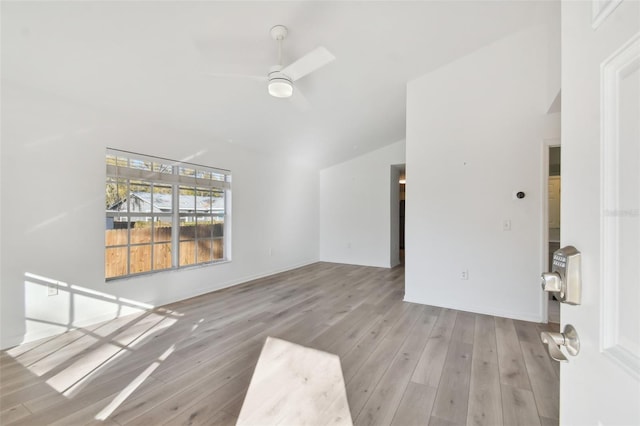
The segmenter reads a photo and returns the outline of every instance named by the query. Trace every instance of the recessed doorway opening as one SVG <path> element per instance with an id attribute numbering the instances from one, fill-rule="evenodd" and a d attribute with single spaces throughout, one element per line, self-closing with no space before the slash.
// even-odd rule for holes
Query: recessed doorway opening
<path id="1" fill-rule="evenodd" d="M 546 147 L 548 150 L 548 166 L 546 176 L 547 180 L 546 205 L 546 224 L 545 231 L 547 234 L 547 247 L 545 271 L 551 271 L 553 252 L 560 248 L 561 222 L 561 148 L 559 145 L 551 144 Z M 547 311 L 547 322 L 560 323 L 560 303 L 552 294 L 548 294 Z"/>
<path id="2" fill-rule="evenodd" d="M 391 165 L 391 180 L 390 184 L 391 192 L 391 211 L 390 217 L 391 221 L 390 225 L 391 233 L 390 233 L 391 267 L 399 265 L 404 265 L 405 253 L 405 198 L 406 176 L 406 168 L 404 164 Z"/>

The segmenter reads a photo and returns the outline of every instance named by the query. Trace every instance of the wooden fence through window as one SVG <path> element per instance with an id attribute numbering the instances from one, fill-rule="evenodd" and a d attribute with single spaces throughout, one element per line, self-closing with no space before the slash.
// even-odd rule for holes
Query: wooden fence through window
<path id="1" fill-rule="evenodd" d="M 111 229 L 105 231 L 105 241 L 106 245 L 105 258 L 105 268 L 106 278 L 110 278 L 127 275 L 127 266 L 129 262 L 131 274 L 171 268 L 172 260 L 171 235 L 171 227 L 138 227 L 130 230 L 124 229 Z M 184 266 L 224 259 L 223 244 L 223 224 L 184 225 L 180 225 L 179 265 Z M 130 258 L 128 258 L 128 251 L 126 246 L 129 235 L 131 239 Z"/>

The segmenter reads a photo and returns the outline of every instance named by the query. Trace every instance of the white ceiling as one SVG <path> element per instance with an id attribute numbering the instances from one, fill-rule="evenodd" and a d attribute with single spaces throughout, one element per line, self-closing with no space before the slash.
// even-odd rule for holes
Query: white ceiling
<path id="1" fill-rule="evenodd" d="M 505 1 L 429 1 L 419 2 L 379 1 L 187 2 L 183 1 L 103 2 L 2 2 L 2 84 L 18 84 L 59 94 L 79 102 L 203 134 L 214 140 L 238 144 L 257 150 L 277 151 L 320 167 L 334 164 L 405 138 L 405 103 L 407 82 L 506 35 L 537 22 L 553 2 Z M 277 61 L 276 45 L 268 31 L 275 24 L 285 24 L 290 30 L 283 47 L 285 65 L 322 44 L 338 59 L 295 83 L 313 107 L 302 112 L 289 100 L 269 97 L 264 83 L 242 78 L 213 76 L 206 73 L 265 75 Z"/>

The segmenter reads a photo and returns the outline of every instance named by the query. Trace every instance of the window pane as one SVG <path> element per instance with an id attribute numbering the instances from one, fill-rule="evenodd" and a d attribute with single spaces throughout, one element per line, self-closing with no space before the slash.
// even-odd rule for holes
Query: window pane
<path id="1" fill-rule="evenodd" d="M 222 215 L 224 215 L 225 209 L 225 199 L 224 192 L 222 191 L 214 191 L 212 195 L 213 196 L 212 203 L 212 213 L 216 213 Z"/>
<path id="2" fill-rule="evenodd" d="M 154 162 L 153 165 L 153 172 L 172 174 L 173 170 L 172 165 L 159 162 Z"/>
<path id="3" fill-rule="evenodd" d="M 127 189 L 127 181 L 124 179 L 107 178 L 106 183 L 106 187 L 105 206 L 108 211 L 127 211 L 128 206 L 126 201 Z"/>
<path id="4" fill-rule="evenodd" d="M 212 173 L 212 180 L 221 181 L 225 181 L 225 175 L 220 173 Z"/>
<path id="5" fill-rule="evenodd" d="M 152 211 L 159 213 L 172 213 L 172 190 L 170 185 L 153 184 L 153 196 Z"/>
<path id="6" fill-rule="evenodd" d="M 189 240 L 194 240 L 195 238 L 195 222 L 183 222 L 181 221 L 179 234 L 180 236 L 180 241 Z"/>
<path id="7" fill-rule="evenodd" d="M 131 244 L 143 244 L 152 242 L 151 236 L 152 228 L 152 217 L 135 217 L 136 222 L 132 224 L 132 229 L 130 230 L 130 234 Z"/>
<path id="8" fill-rule="evenodd" d="M 206 171 L 202 170 L 197 170 L 196 173 L 196 177 L 199 179 L 211 179 L 211 172 Z"/>
<path id="9" fill-rule="evenodd" d="M 195 195 L 196 195 L 195 200 L 195 211 L 198 213 L 209 213 L 211 210 L 212 199 L 211 196 L 211 190 L 203 188 L 196 188 Z"/>
<path id="10" fill-rule="evenodd" d="M 133 169 L 145 170 L 150 171 L 152 170 L 152 163 L 153 162 L 144 160 L 132 158 L 130 161 L 130 163 L 129 167 Z"/>
<path id="11" fill-rule="evenodd" d="M 219 260 L 224 258 L 224 242 L 223 238 L 217 238 L 213 240 L 213 259 L 215 260 Z"/>
<path id="12" fill-rule="evenodd" d="M 169 217 L 162 217 L 157 219 L 154 223 L 153 242 L 167 242 L 171 241 L 172 229 L 171 222 L 166 222 L 172 219 Z"/>
<path id="13" fill-rule="evenodd" d="M 106 157 L 106 164 L 109 165 L 115 165 L 116 163 L 116 156 L 112 154 L 107 154 Z"/>
<path id="14" fill-rule="evenodd" d="M 182 266 L 195 264 L 196 248 L 195 241 L 189 241 L 185 242 L 180 242 L 180 257 L 179 255 L 180 260 L 179 265 Z"/>
<path id="15" fill-rule="evenodd" d="M 117 156 L 116 162 L 117 160 L 117 166 L 126 167 L 128 167 L 129 163 L 129 159 L 127 157 Z"/>
<path id="16" fill-rule="evenodd" d="M 152 211 L 151 206 L 151 185 L 149 182 L 139 181 L 130 181 L 129 208 L 132 213 L 138 212 L 149 213 Z M 136 218 L 132 218 L 133 221 L 137 221 L 142 219 Z"/>
<path id="17" fill-rule="evenodd" d="M 171 245 L 170 243 L 168 244 L 155 244 L 153 248 L 154 254 L 154 270 L 167 269 L 171 268 L 172 264 Z"/>
<path id="18" fill-rule="evenodd" d="M 112 246 L 116 246 L 127 245 L 128 241 L 129 233 L 127 228 L 128 222 L 117 222 L 113 220 L 114 218 L 107 217 L 107 220 L 105 234 L 105 244 L 107 247 Z"/>
<path id="19" fill-rule="evenodd" d="M 127 255 L 128 249 L 127 247 L 121 247 L 117 248 L 107 248 L 105 251 L 105 274 L 106 278 L 118 277 L 119 276 L 127 275 L 128 273 L 127 269 L 128 259 Z"/>
<path id="20" fill-rule="evenodd" d="M 151 251 L 152 245 L 143 245 L 139 246 L 130 246 L 130 273 L 132 274 L 150 271 L 151 269 Z"/>
<path id="21" fill-rule="evenodd" d="M 189 176 L 194 177 L 196 172 L 194 168 L 183 167 L 179 167 L 179 174 L 183 176 Z"/>
<path id="22" fill-rule="evenodd" d="M 196 187 L 191 187 L 181 186 L 179 192 L 179 212 L 181 217 L 180 220 L 182 222 L 195 222 L 195 203 Z"/>
<path id="23" fill-rule="evenodd" d="M 196 235 L 198 239 L 211 239 L 213 235 L 213 221 L 211 217 L 197 217 Z"/>
<path id="24" fill-rule="evenodd" d="M 213 260 L 212 254 L 213 254 L 213 240 L 199 240 L 197 243 L 197 262 L 202 263 L 209 262 Z"/>
<path id="25" fill-rule="evenodd" d="M 219 216 L 214 218 L 215 226 L 214 224 L 213 232 L 213 236 L 216 237 L 222 237 L 224 232 L 224 217 Z"/>
<path id="26" fill-rule="evenodd" d="M 198 188 L 196 190 L 196 211 L 199 213 L 213 213 L 224 214 L 224 192 L 219 190 L 214 190 Z"/>

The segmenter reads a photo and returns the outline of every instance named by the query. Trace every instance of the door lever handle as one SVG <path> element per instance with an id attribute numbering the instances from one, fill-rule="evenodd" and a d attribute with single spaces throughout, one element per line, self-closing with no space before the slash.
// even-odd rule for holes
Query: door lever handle
<path id="1" fill-rule="evenodd" d="M 542 332 L 540 336 L 543 343 L 547 345 L 549 354 L 553 360 L 561 362 L 568 362 L 567 358 L 561 350 L 561 347 L 564 346 L 570 355 L 575 356 L 579 353 L 580 348 L 580 344 L 577 332 L 573 326 L 567 323 L 562 333 L 554 332 Z"/>

